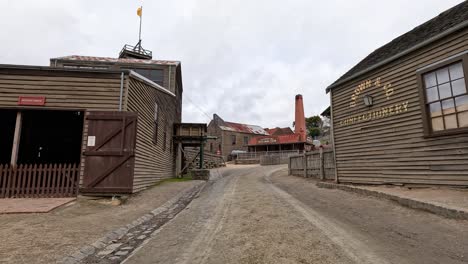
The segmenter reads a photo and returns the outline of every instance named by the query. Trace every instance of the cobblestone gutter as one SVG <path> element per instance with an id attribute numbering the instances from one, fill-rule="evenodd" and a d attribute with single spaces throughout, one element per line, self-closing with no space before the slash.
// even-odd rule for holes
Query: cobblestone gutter
<path id="1" fill-rule="evenodd" d="M 58 263 L 68 264 L 79 263 L 120 263 L 125 259 L 146 240 L 161 227 L 172 219 L 186 207 L 198 194 L 206 183 L 200 183 L 190 189 L 178 195 L 159 207 L 129 224 L 113 231 L 91 244 L 84 247 L 60 261 Z"/>

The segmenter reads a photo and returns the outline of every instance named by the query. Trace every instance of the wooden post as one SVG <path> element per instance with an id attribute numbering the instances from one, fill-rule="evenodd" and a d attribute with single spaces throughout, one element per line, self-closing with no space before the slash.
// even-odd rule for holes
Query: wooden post
<path id="1" fill-rule="evenodd" d="M 319 150 L 320 156 L 320 163 L 319 161 L 320 167 L 320 179 L 323 180 L 325 179 L 324 164 L 324 158 L 323 149 L 321 146 Z"/>
<path id="2" fill-rule="evenodd" d="M 177 146 L 176 163 L 176 177 L 177 177 L 181 178 L 182 160 L 182 150 L 181 152 L 182 147 L 182 143 L 180 141 L 178 144 L 177 142 Z"/>
<path id="3" fill-rule="evenodd" d="M 308 177 L 307 172 L 307 156 L 305 152 L 303 155 L 303 174 L 304 178 L 307 178 Z"/>
<path id="4" fill-rule="evenodd" d="M 14 136 L 12 151 L 11 158 L 11 164 L 12 166 L 16 166 L 17 164 L 19 148 L 21 134 L 22 122 L 22 112 L 18 110 L 16 118 L 16 122 Z"/>

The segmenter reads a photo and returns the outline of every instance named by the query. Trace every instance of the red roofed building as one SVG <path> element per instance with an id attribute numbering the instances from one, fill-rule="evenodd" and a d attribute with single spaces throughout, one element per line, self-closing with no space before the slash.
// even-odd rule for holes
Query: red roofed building
<path id="1" fill-rule="evenodd" d="M 283 128 L 265 129 L 269 135 L 257 136 L 249 140 L 248 148 L 250 152 L 287 151 L 296 150 L 302 151 L 306 150 L 307 151 L 311 149 L 312 145 L 312 140 L 308 139 L 306 135 L 305 119 L 303 105 L 302 95 L 296 95 L 295 120 L 295 129 L 294 133 L 290 128 Z"/>
<path id="2" fill-rule="evenodd" d="M 292 129 L 288 127 L 283 128 L 275 127 L 277 128 L 268 129 L 270 128 L 265 128 L 265 132 L 266 130 L 269 135 L 285 135 L 294 134 L 293 130 Z"/>
<path id="3" fill-rule="evenodd" d="M 208 135 L 217 137 L 217 139 L 208 141 L 205 147 L 206 150 L 212 153 L 219 153 L 227 160 L 232 151 L 248 151 L 248 146 L 249 142 L 253 137 L 258 136 L 268 135 L 268 132 L 260 126 L 237 123 L 224 121 L 223 119 L 216 114 L 214 114 L 213 119 L 208 126 Z"/>

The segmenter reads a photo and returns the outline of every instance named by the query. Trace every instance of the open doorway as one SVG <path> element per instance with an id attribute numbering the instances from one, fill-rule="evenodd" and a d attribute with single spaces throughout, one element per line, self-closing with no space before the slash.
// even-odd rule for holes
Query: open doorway
<path id="1" fill-rule="evenodd" d="M 21 136 L 19 148 L 18 160 L 17 164 L 78 164 L 80 160 L 82 140 L 84 113 L 80 111 L 35 110 L 23 111 Z"/>
<path id="2" fill-rule="evenodd" d="M 11 160 L 11 156 L 14 137 L 15 126 L 16 122 L 16 118 L 17 110 L 0 109 L 0 119 L 2 123 L 0 127 L 0 164 L 10 164 Z"/>

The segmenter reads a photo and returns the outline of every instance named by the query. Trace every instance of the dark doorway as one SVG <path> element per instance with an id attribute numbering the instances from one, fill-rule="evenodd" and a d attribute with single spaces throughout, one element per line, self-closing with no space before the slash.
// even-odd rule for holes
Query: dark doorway
<path id="1" fill-rule="evenodd" d="M 15 126 L 16 122 L 16 118 L 17 110 L 6 110 L 2 109 L 0 112 L 0 118 L 1 122 L 0 131 L 0 164 L 10 164 L 11 160 L 11 156 L 14 137 Z"/>
<path id="2" fill-rule="evenodd" d="M 83 126 L 83 112 L 77 111 L 34 110 L 22 111 L 23 117 L 20 144 L 19 149 L 18 164 L 38 164 L 71 163 L 76 164 L 80 162 Z"/>

